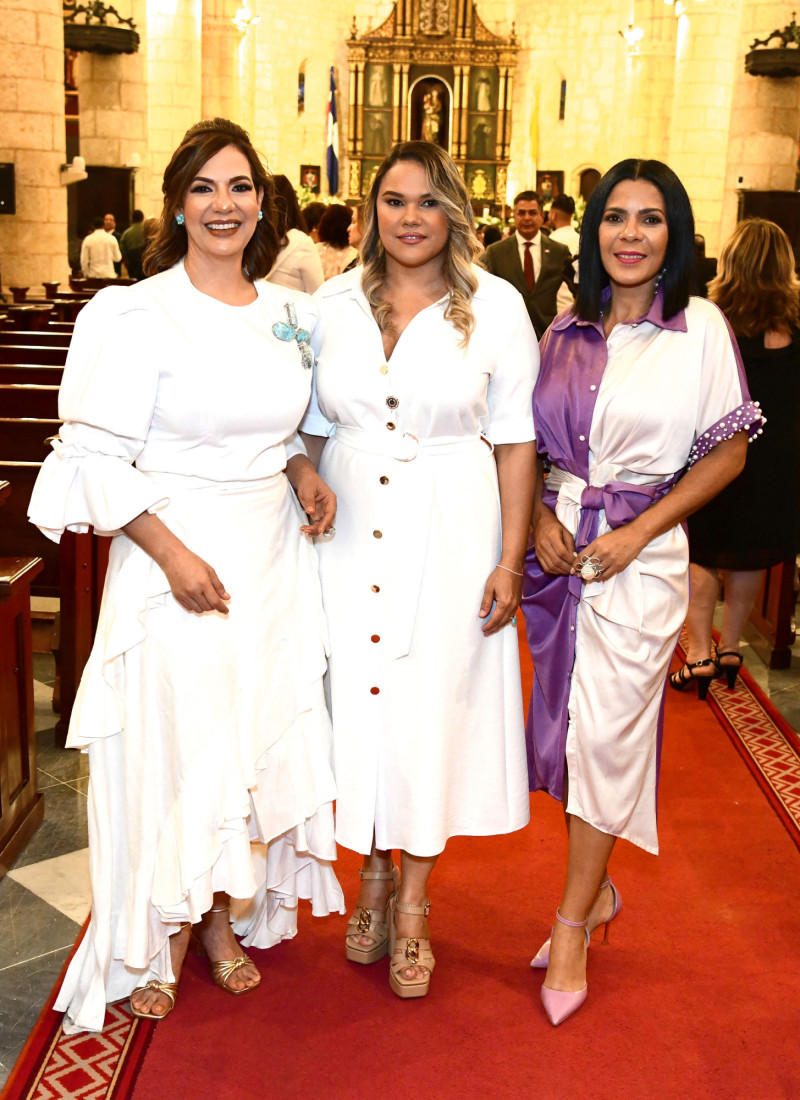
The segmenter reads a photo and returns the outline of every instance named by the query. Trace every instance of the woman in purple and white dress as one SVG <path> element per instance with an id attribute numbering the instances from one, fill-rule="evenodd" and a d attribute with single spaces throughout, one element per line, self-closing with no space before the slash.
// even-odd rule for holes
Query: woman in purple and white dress
<path id="1" fill-rule="evenodd" d="M 688 604 L 688 550 L 681 522 L 731 481 L 743 467 L 747 440 L 760 430 L 762 415 L 749 396 L 736 344 L 722 315 L 712 304 L 691 296 L 695 223 L 686 190 L 670 168 L 658 161 L 628 159 L 614 166 L 599 183 L 584 213 L 580 253 L 581 281 L 574 309 L 558 317 L 541 340 L 541 371 L 533 397 L 538 449 L 548 470 L 544 491 L 537 491 L 523 602 L 535 672 L 528 730 L 531 785 L 563 800 L 570 839 L 566 882 L 552 935 L 531 963 L 547 970 L 541 1000 L 554 1026 L 578 1009 L 586 997 L 586 952 L 592 932 L 618 915 L 622 900 L 608 877 L 607 863 L 618 836 L 657 853 L 656 798 L 666 675 Z"/>

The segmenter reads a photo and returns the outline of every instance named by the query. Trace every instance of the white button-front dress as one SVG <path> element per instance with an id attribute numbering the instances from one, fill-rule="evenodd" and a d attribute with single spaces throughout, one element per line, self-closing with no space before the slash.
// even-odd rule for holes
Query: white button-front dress
<path id="1" fill-rule="evenodd" d="M 487 835 L 511 832 L 528 822 L 529 807 L 517 636 L 513 625 L 486 639 L 478 614 L 485 585 L 502 552 L 497 468 L 490 445 L 532 441 L 531 395 L 538 365 L 538 348 L 522 299 L 505 281 L 478 270 L 479 287 L 472 304 L 477 323 L 466 351 L 458 346 L 460 335 L 444 317 L 446 298 L 414 316 L 387 362 L 380 333 L 360 285 L 360 268 L 324 284 L 314 299 L 321 317 L 313 338 L 318 355 L 315 392 L 302 430 L 328 436 L 320 471 L 339 497 L 334 537 L 317 540 L 331 649 L 329 673 L 337 786 L 337 841 L 355 851 L 370 852 L 374 832 L 379 849 L 400 848 L 420 856 L 438 855 L 451 835 Z"/>
<path id="2" fill-rule="evenodd" d="M 168 938 L 186 921 L 197 922 L 221 889 L 238 899 L 236 929 L 246 945 L 268 947 L 296 934 L 298 898 L 310 898 L 316 915 L 343 909 L 342 895 L 331 864 L 334 857 L 330 725 L 324 697 L 325 631 L 314 548 L 299 527 L 306 521 L 285 477 L 286 447 L 308 402 L 311 378 L 296 342 L 277 339 L 271 326 L 285 319 L 284 302 L 293 300 L 305 328 L 314 326 L 308 297 L 260 282 L 257 301 L 245 307 L 230 307 L 195 290 L 181 264 L 136 286 L 104 290 L 80 313 L 59 397 L 63 428 L 34 488 L 30 518 L 56 541 L 66 528 L 113 535 L 99 628 L 73 713 L 67 744 L 90 754 L 89 827 L 93 903 L 91 924 L 70 966 L 57 1002 L 71 1029 L 102 1029 L 106 1006 L 152 979 L 172 980 Z M 143 511 L 155 512 L 192 550 L 212 565 L 231 596 L 228 613 L 188 614 L 175 600 L 162 570 L 119 529 Z"/>

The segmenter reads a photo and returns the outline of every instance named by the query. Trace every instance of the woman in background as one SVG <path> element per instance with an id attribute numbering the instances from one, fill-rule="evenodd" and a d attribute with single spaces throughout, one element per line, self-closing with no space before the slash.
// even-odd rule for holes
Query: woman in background
<path id="1" fill-rule="evenodd" d="M 306 225 L 294 190 L 286 175 L 276 175 L 272 177 L 275 190 L 276 228 L 282 246 L 267 278 L 271 283 L 312 294 L 325 280 L 318 252 L 306 229 Z"/>
<path id="2" fill-rule="evenodd" d="M 669 679 L 672 686 L 681 691 L 697 683 L 699 698 L 704 698 L 712 677 L 723 674 L 732 689 L 743 661 L 739 649 L 742 630 L 769 567 L 795 557 L 800 548 L 800 290 L 792 247 L 784 231 L 770 221 L 755 217 L 739 223 L 723 249 L 718 264 L 718 273 L 709 286 L 709 298 L 723 311 L 737 338 L 750 387 L 770 425 L 758 447 L 749 449 L 745 469 L 730 485 L 689 519 L 691 596 L 687 618 L 687 663 Z M 712 648 L 712 619 L 721 584 L 724 592 L 724 609 L 718 650 Z"/>
<path id="3" fill-rule="evenodd" d="M 318 227 L 318 250 L 326 280 L 343 272 L 358 256 L 358 250 L 349 243 L 348 231 L 352 221 L 352 209 L 342 204 L 333 204 L 327 207 Z"/>

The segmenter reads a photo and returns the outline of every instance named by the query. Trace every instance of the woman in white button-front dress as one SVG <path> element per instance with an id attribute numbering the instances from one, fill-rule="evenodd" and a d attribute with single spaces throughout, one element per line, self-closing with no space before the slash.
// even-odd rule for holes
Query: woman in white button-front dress
<path id="1" fill-rule="evenodd" d="M 361 893 L 347 932 L 347 957 L 357 963 L 372 963 L 391 950 L 390 983 L 400 997 L 425 996 L 434 964 L 428 932 L 428 878 L 449 836 L 502 834 L 523 827 L 529 815 L 517 638 L 513 617 L 521 597 L 521 580 L 534 482 L 534 436 L 530 402 L 539 353 L 522 298 L 508 284 L 473 265 L 477 247 L 468 195 L 451 158 L 431 143 L 414 142 L 398 146 L 380 167 L 368 198 L 361 267 L 327 283 L 314 296 L 321 317 L 313 338 L 318 354 L 315 396 L 302 428 L 312 454 L 323 449 L 320 471 L 339 497 L 335 534 L 319 546 L 324 603 L 330 631 L 330 689 L 337 784 L 337 841 L 365 855 Z M 398 883 L 391 850 L 402 851 L 401 877 L 394 904 L 387 904 Z"/>

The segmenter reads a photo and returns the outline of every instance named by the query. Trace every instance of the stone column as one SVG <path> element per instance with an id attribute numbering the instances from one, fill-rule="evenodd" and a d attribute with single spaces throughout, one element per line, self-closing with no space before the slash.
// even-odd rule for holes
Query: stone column
<path id="1" fill-rule="evenodd" d="M 202 117 L 201 14 L 200 0 L 176 0 L 169 6 L 158 0 L 143 0 L 146 4 L 146 40 L 144 44 L 146 64 L 147 96 L 146 127 L 149 169 L 144 178 L 148 189 L 147 200 L 141 203 L 143 209 L 158 213 L 162 205 L 161 183 L 163 172 L 186 130 Z M 137 203 L 139 199 L 139 181 L 137 177 Z"/>
<path id="2" fill-rule="evenodd" d="M 794 190 L 797 171 L 798 143 L 800 139 L 800 78 L 769 78 L 748 75 L 744 69 L 744 59 L 754 38 L 764 39 L 772 30 L 786 26 L 788 17 L 786 5 L 747 2 L 742 5 L 741 25 L 737 51 L 721 238 L 720 244 L 727 239 L 736 224 L 739 180 L 743 176 L 743 186 L 758 190 Z"/>
<path id="3" fill-rule="evenodd" d="M 669 162 L 686 187 L 693 204 L 697 231 L 705 236 L 707 253 L 714 256 L 719 245 L 727 164 L 733 83 L 736 69 L 739 32 L 739 0 L 682 0 L 682 10 L 678 17 L 674 99 L 670 137 Z"/>
<path id="4" fill-rule="evenodd" d="M 60 166 L 65 163 L 63 15 L 60 0 L 20 0 L 12 8 L 6 7 L 0 20 L 0 54 L 3 60 L 3 74 L 0 80 L 3 107 L 0 161 L 15 164 L 16 214 L 0 216 L 0 268 L 3 286 L 22 285 L 31 287 L 33 293 L 42 293 L 42 280 L 67 282 L 69 270 L 67 260 L 67 189 L 60 182 Z"/>
<path id="5" fill-rule="evenodd" d="M 255 117 L 255 47 L 256 25 L 248 22 L 254 13 L 238 0 L 203 0 L 202 45 L 202 113 L 204 118 L 223 117 L 236 122 L 252 134 Z"/>
<path id="6" fill-rule="evenodd" d="M 617 89 L 618 102 L 625 102 L 628 106 L 621 116 L 621 123 L 626 132 L 628 154 L 663 160 L 668 160 L 674 81 L 677 22 L 673 7 L 664 5 L 663 0 L 641 0 L 636 6 L 636 23 L 644 31 L 639 53 L 626 57 L 624 75 Z"/>

